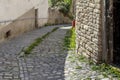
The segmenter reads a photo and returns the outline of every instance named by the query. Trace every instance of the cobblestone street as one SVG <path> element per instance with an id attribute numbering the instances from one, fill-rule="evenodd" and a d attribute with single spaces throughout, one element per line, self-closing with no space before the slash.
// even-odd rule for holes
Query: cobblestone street
<path id="1" fill-rule="evenodd" d="M 50 35 L 49 37 L 44 40 L 41 44 L 32 51 L 32 54 L 28 55 L 27 59 L 26 57 L 25 60 L 26 64 L 27 65 L 23 66 L 23 70 L 24 69 L 26 68 L 28 73 L 25 74 L 28 76 L 29 80 L 64 80 L 64 71 L 65 61 L 67 54 L 67 52 L 63 52 L 63 48 L 61 47 L 63 47 L 62 43 L 63 45 L 63 40 L 67 30 L 65 29 L 58 29 L 57 31 L 51 34 Z"/>
<path id="2" fill-rule="evenodd" d="M 42 62 L 41 59 L 45 59 L 44 60 L 49 63 L 50 62 L 48 61 L 52 60 L 52 56 L 51 54 L 51 59 L 47 58 L 41 58 L 41 57 L 37 55 L 46 55 L 52 52 L 53 53 L 54 53 L 58 52 L 57 50 L 59 50 L 59 46 L 57 46 L 61 41 L 59 41 L 59 39 L 62 40 L 60 39 L 64 38 L 66 30 L 60 30 L 63 32 L 58 31 L 53 37 L 49 37 L 53 40 L 50 42 L 48 38 L 48 42 L 47 39 L 34 50 L 33 52 L 35 52 L 34 54 L 36 54 L 36 56 L 35 58 L 33 54 L 29 59 L 29 57 L 25 59 L 23 58 L 18 58 L 18 55 L 24 47 L 26 47 L 31 44 L 34 40 L 35 39 L 45 34 L 50 31 L 55 27 L 60 27 L 63 25 L 58 25 L 60 26 L 54 26 L 46 27 L 39 29 L 28 32 L 21 35 L 13 39 L 11 39 L 0 44 L 0 80 L 30 80 L 31 77 L 31 80 L 41 80 L 34 76 L 35 77 L 31 76 L 36 74 L 35 71 L 41 67 L 41 70 L 42 70 L 46 69 L 46 67 L 44 67 L 46 65 L 43 60 Z M 31 71 L 31 67 L 35 67 L 33 66 L 37 66 L 33 69 L 32 70 L 34 72 L 31 72 Z M 41 53 L 42 54 L 37 54 L 36 53 L 37 52 Z M 43 64 L 42 66 L 38 66 L 40 65 L 38 64 Z M 32 73 L 28 74 L 28 71 L 30 72 Z M 36 71 L 40 73 L 41 71 Z M 53 51 L 55 50 L 57 51 L 55 52 Z M 43 65 L 43 67 L 44 69 L 42 69 L 42 67 Z M 43 75 L 45 76 L 45 72 Z M 57 40 L 57 44 L 56 41 L 56 39 Z M 37 56 L 39 58 L 36 58 Z M 52 43 L 54 43 L 55 41 L 55 44 Z M 54 59 L 53 61 L 55 62 Z M 33 79 L 36 78 L 38 79 Z M 37 76 L 39 76 L 38 74 Z M 62 34 L 59 34 L 60 33 Z M 44 44 L 45 43 L 47 44 Z M 47 54 L 44 54 L 45 53 Z M 52 64 L 51 65 L 52 67 Z M 56 66 L 57 68 L 57 65 Z"/>
<path id="3" fill-rule="evenodd" d="M 66 36 L 66 32 L 72 27 L 66 26 L 67 27 L 63 27 L 63 25 L 57 25 L 59 26 L 54 26 L 46 27 L 36 30 L 34 30 L 19 36 L 15 38 L 4 42 L 0 44 L 0 80 L 119 80 L 115 78 L 112 78 L 112 76 L 108 75 L 108 77 L 104 76 L 101 72 L 97 71 L 93 71 L 88 63 L 88 60 L 86 63 L 86 59 L 84 59 L 85 61 L 79 59 L 82 57 L 76 55 L 74 51 L 70 50 L 69 51 L 63 48 L 64 37 Z M 32 50 L 31 54 L 29 54 L 23 57 L 19 57 L 19 53 L 22 51 L 23 47 L 26 47 L 30 45 L 36 38 L 40 37 L 50 31 L 55 27 L 59 27 L 59 29 L 52 33 L 47 37 L 36 47 Z"/>
<path id="4" fill-rule="evenodd" d="M 120 0 L 0 0 L 0 80 L 120 80 L 120 22 Z"/>

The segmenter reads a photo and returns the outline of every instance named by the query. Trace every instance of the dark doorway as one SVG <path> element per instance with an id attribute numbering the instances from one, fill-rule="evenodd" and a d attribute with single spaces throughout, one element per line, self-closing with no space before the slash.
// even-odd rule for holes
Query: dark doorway
<path id="1" fill-rule="evenodd" d="M 5 34 L 5 38 L 9 38 L 11 35 L 11 30 L 8 30 Z"/>
<path id="2" fill-rule="evenodd" d="M 38 9 L 35 9 L 35 27 L 38 28 Z"/>
<path id="3" fill-rule="evenodd" d="M 113 16 L 114 26 L 113 30 L 114 30 L 113 34 L 114 36 L 114 40 L 113 38 L 114 42 L 113 45 L 114 43 L 114 48 L 113 53 L 114 51 L 113 56 L 113 62 L 116 64 L 120 64 L 120 0 L 112 0 L 114 1 L 113 4 L 113 8 L 114 6 L 113 11 Z"/>

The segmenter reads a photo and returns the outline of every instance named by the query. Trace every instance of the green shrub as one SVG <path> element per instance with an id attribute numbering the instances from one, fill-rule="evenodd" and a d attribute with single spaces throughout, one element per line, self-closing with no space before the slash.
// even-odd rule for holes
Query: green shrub
<path id="1" fill-rule="evenodd" d="M 75 29 L 73 28 L 69 30 L 68 30 L 64 39 L 64 47 L 68 49 L 75 49 L 76 45 L 75 38 L 76 38 Z"/>
<path id="2" fill-rule="evenodd" d="M 72 0 L 49 0 L 49 3 L 51 7 L 57 7 L 59 11 L 63 13 L 63 14 L 68 16 L 69 18 L 69 16 L 72 17 L 68 14 L 70 13 L 70 9 L 72 2 Z"/>
<path id="3" fill-rule="evenodd" d="M 58 10 L 64 14 L 65 15 L 67 15 L 68 14 L 70 9 L 70 5 L 66 3 L 62 2 L 59 2 L 59 4 L 58 2 L 56 6 L 58 6 Z"/>
<path id="4" fill-rule="evenodd" d="M 63 2 L 63 0 L 50 0 L 48 1 L 51 7 L 57 6 L 55 5 L 59 2 Z"/>

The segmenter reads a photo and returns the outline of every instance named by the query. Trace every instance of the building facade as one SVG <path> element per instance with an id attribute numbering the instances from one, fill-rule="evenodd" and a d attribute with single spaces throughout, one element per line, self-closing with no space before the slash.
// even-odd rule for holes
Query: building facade
<path id="1" fill-rule="evenodd" d="M 48 0 L 0 0 L 0 41 L 4 41 L 5 39 L 9 37 L 13 37 L 26 31 L 28 31 L 34 29 L 35 27 L 39 27 L 45 24 L 46 22 L 47 24 L 48 12 Z"/>

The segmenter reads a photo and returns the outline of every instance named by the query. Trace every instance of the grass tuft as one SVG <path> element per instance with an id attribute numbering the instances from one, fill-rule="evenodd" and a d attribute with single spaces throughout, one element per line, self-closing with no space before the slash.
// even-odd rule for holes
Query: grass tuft
<path id="1" fill-rule="evenodd" d="M 76 44 L 75 41 L 76 36 L 75 33 L 75 28 L 71 28 L 73 29 L 68 30 L 64 39 L 64 47 L 68 49 L 75 49 Z"/>
<path id="2" fill-rule="evenodd" d="M 87 59 L 84 55 L 80 55 L 74 58 L 73 57 L 69 57 L 74 63 L 77 57 L 78 61 L 83 62 L 88 62 L 91 67 L 92 70 L 95 71 L 100 71 L 103 75 L 104 77 L 108 77 L 108 75 L 112 75 L 111 76 L 118 79 L 119 80 L 120 80 L 120 69 L 112 66 L 104 63 L 102 64 L 95 64 L 94 61 Z M 73 28 L 74 29 L 70 29 L 69 32 L 68 30 L 64 39 L 64 45 L 65 49 L 74 49 L 76 45 L 75 40 L 76 36 L 75 35 L 75 29 Z M 81 69 L 82 67 L 81 66 L 77 66 L 76 69 Z M 86 80 L 90 80 L 88 79 L 90 78 L 86 79 Z"/>
<path id="3" fill-rule="evenodd" d="M 30 54 L 33 49 L 40 44 L 43 40 L 44 39 L 50 34 L 58 29 L 58 27 L 55 28 L 50 32 L 47 33 L 41 37 L 40 37 L 36 39 L 35 40 L 35 41 L 24 50 L 25 54 Z"/>
<path id="4" fill-rule="evenodd" d="M 82 67 L 81 66 L 77 66 L 76 69 L 82 69 Z"/>
<path id="5" fill-rule="evenodd" d="M 108 74 L 109 75 L 113 75 L 112 76 L 117 78 L 120 79 L 120 69 L 107 64 L 103 63 L 103 64 L 96 65 L 98 64 L 91 65 L 91 69 L 96 71 L 97 70 L 101 71 L 106 78 Z"/>

